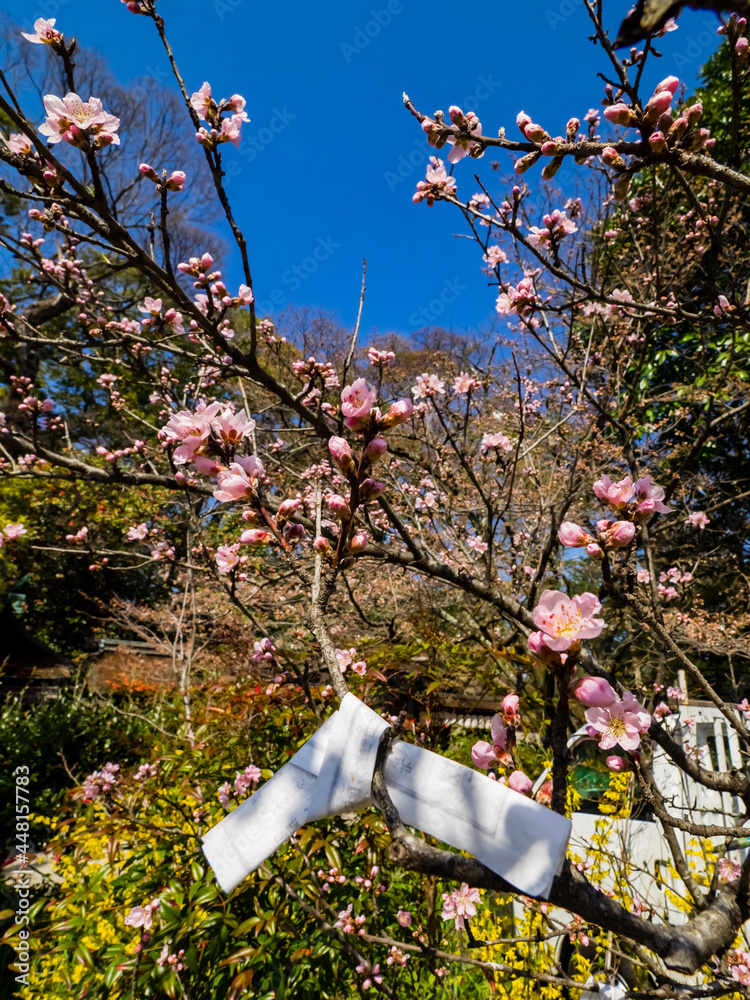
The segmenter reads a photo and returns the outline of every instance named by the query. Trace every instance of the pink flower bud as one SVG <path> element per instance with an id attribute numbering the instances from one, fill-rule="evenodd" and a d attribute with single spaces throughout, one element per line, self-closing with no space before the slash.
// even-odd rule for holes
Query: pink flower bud
<path id="1" fill-rule="evenodd" d="M 324 536 L 318 536 L 313 540 L 312 546 L 315 552 L 324 556 L 328 555 L 331 551 L 331 544 Z"/>
<path id="2" fill-rule="evenodd" d="M 140 173 L 145 177 L 154 182 L 158 182 L 159 178 L 155 169 L 147 163 L 141 163 L 138 168 Z"/>
<path id="3" fill-rule="evenodd" d="M 243 531 L 240 537 L 240 543 L 253 545 L 260 544 L 265 544 L 271 541 L 272 537 L 270 533 L 260 529 L 254 528 Z"/>
<path id="4" fill-rule="evenodd" d="M 280 504 L 277 513 L 277 518 L 280 522 L 286 520 L 296 511 L 300 508 L 302 502 L 298 499 L 287 499 Z"/>
<path id="5" fill-rule="evenodd" d="M 655 131 L 649 138 L 649 143 L 654 153 L 661 153 L 667 150 L 667 146 L 666 139 L 663 133 L 659 131 Z"/>
<path id="6" fill-rule="evenodd" d="M 589 557 L 597 559 L 603 559 L 604 553 L 599 544 L 594 541 L 586 546 L 586 552 Z"/>
<path id="7" fill-rule="evenodd" d="M 395 403 L 392 403 L 387 414 L 381 422 L 382 426 L 387 428 L 394 427 L 410 419 L 413 413 L 413 402 L 409 399 L 403 399 Z"/>
<path id="8" fill-rule="evenodd" d="M 687 119 L 689 127 L 693 127 L 699 120 L 703 113 L 703 107 L 701 103 L 696 103 L 685 110 L 685 116 Z"/>
<path id="9" fill-rule="evenodd" d="M 525 130 L 528 125 L 531 124 L 531 118 L 524 112 L 522 111 L 518 113 L 516 120 L 518 126 L 521 132 L 525 136 Z"/>
<path id="10" fill-rule="evenodd" d="M 518 710 L 519 702 L 519 698 L 516 694 L 512 693 L 505 696 L 502 703 L 503 715 L 503 720 L 506 726 L 518 726 L 520 723 L 520 714 Z"/>
<path id="11" fill-rule="evenodd" d="M 605 678 L 590 676 L 585 676 L 576 681 L 572 687 L 572 692 L 575 698 L 587 707 L 605 708 L 614 704 L 619 700 L 617 694 Z"/>
<path id="12" fill-rule="evenodd" d="M 618 548 L 628 545 L 633 540 L 636 530 L 636 525 L 631 522 L 623 521 L 618 521 L 609 529 L 609 535 L 608 544 L 610 548 Z"/>
<path id="13" fill-rule="evenodd" d="M 179 191 L 183 191 L 186 180 L 186 174 L 182 171 L 173 171 L 168 178 L 166 184 L 168 190 L 177 192 Z"/>
<path id="14" fill-rule="evenodd" d="M 561 544 L 568 547 L 581 547 L 590 544 L 594 539 L 578 525 L 573 522 L 566 521 L 561 524 L 558 530 L 558 538 Z"/>
<path id="15" fill-rule="evenodd" d="M 542 155 L 553 157 L 559 152 L 560 144 L 559 140 L 555 139 L 544 142 L 541 148 Z"/>
<path id="16" fill-rule="evenodd" d="M 360 499 L 363 503 L 371 502 L 379 498 L 383 493 L 386 485 L 371 478 L 366 478 L 360 485 L 359 493 Z"/>
<path id="17" fill-rule="evenodd" d="M 633 125 L 637 121 L 637 117 L 631 108 L 623 103 L 616 103 L 604 109 L 603 114 L 606 119 L 613 124 L 627 127 Z"/>
<path id="18" fill-rule="evenodd" d="M 617 150 L 610 146 L 604 148 L 601 154 L 602 160 L 607 166 L 616 167 L 625 167 L 625 162 Z"/>
<path id="19" fill-rule="evenodd" d="M 543 142 L 548 137 L 548 133 L 539 125 L 532 122 L 527 125 L 524 130 L 524 133 L 527 139 L 532 142 L 539 143 Z"/>
<path id="20" fill-rule="evenodd" d="M 202 255 L 200 259 L 200 266 L 204 272 L 210 270 L 210 269 L 214 262 L 214 258 L 207 252 Z"/>
<path id="21" fill-rule="evenodd" d="M 369 542 L 369 538 L 367 532 L 363 531 L 358 531 L 352 537 L 348 545 L 348 551 L 353 554 L 363 551 L 367 546 Z"/>
<path id="22" fill-rule="evenodd" d="M 302 524 L 295 523 L 287 523 L 282 530 L 285 538 L 290 541 L 300 541 L 305 535 L 305 530 Z"/>
<path id="23" fill-rule="evenodd" d="M 672 94 L 668 91 L 661 91 L 653 96 L 649 101 L 644 110 L 644 115 L 645 121 L 651 123 L 656 122 L 660 115 L 666 112 L 670 107 L 672 99 Z"/>
<path id="24" fill-rule="evenodd" d="M 651 499 L 646 499 L 639 504 L 633 514 L 634 523 L 639 524 L 646 520 L 654 514 L 656 508 L 655 501 Z"/>
<path id="25" fill-rule="evenodd" d="M 497 766 L 498 759 L 495 753 L 493 745 L 485 741 L 478 741 L 472 748 L 471 755 L 473 763 L 476 767 L 486 769 Z"/>
<path id="26" fill-rule="evenodd" d="M 353 471 L 354 464 L 351 447 L 343 438 L 334 436 L 329 439 L 328 445 L 331 456 L 336 465 L 345 473 Z"/>
<path id="27" fill-rule="evenodd" d="M 348 518 L 351 516 L 351 510 L 347 501 L 344 497 L 335 494 L 328 497 L 326 501 L 328 508 L 334 516 L 341 519 Z"/>
<path id="28" fill-rule="evenodd" d="M 508 787 L 521 794 L 529 794 L 533 786 L 532 781 L 521 771 L 515 770 L 509 777 L 507 783 Z"/>
<path id="29" fill-rule="evenodd" d="M 668 142 L 673 142 L 679 140 L 684 135 L 688 128 L 688 122 L 686 117 L 678 117 L 668 131 L 666 137 Z"/>
<path id="30" fill-rule="evenodd" d="M 566 128 L 566 138 L 569 143 L 575 142 L 580 126 L 580 120 L 576 118 L 571 118 L 568 122 Z"/>
<path id="31" fill-rule="evenodd" d="M 373 463 L 380 461 L 385 455 L 387 452 L 387 443 L 383 437 L 377 437 L 368 444 L 365 450 L 365 456 Z"/>
<path id="32" fill-rule="evenodd" d="M 612 771 L 616 773 L 631 771 L 633 770 L 631 763 L 626 759 L 616 755 L 611 755 L 606 758 L 606 766 Z"/>
<path id="33" fill-rule="evenodd" d="M 514 168 L 516 173 L 520 175 L 524 173 L 534 165 L 541 156 L 541 151 L 537 151 L 525 155 L 516 162 Z"/>
<path id="34" fill-rule="evenodd" d="M 624 173 L 619 176 L 615 181 L 613 185 L 613 198 L 617 201 L 623 201 L 627 198 L 628 190 L 631 180 L 630 174 Z"/>
<path id="35" fill-rule="evenodd" d="M 657 94 L 663 91 L 668 91 L 673 97 L 679 84 L 679 79 L 674 76 L 669 76 L 660 82 L 655 89 L 654 93 Z"/>

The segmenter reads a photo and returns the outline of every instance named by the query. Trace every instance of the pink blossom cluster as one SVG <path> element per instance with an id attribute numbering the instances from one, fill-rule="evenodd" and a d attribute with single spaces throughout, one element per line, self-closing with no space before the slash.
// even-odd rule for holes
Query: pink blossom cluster
<path id="1" fill-rule="evenodd" d="M 606 679 L 599 677 L 585 676 L 574 683 L 572 690 L 577 700 L 588 707 L 585 713 L 588 735 L 598 741 L 601 749 L 610 749 L 618 745 L 625 751 L 635 751 L 640 743 L 641 735 L 647 732 L 651 724 L 651 717 L 631 692 L 625 691 L 621 700 Z M 625 763 L 621 758 L 613 757 L 606 761 L 611 770 L 622 770 Z"/>
<path id="2" fill-rule="evenodd" d="M 425 372 L 416 377 L 416 381 L 411 391 L 415 399 L 425 399 L 430 398 L 438 394 L 445 394 L 445 382 L 436 375 Z"/>
<path id="3" fill-rule="evenodd" d="M 532 322 L 536 322 L 532 314 L 542 306 L 542 302 L 536 292 L 534 285 L 534 275 L 528 274 L 515 286 L 508 284 L 506 288 L 498 294 L 496 302 L 496 312 L 500 315 L 505 316 L 514 314 L 520 318 Z"/>
<path id="4" fill-rule="evenodd" d="M 750 954 L 744 952 L 739 949 L 731 949 L 727 955 L 727 959 L 729 966 L 729 970 L 733 978 L 742 985 L 750 986 Z"/>
<path id="5" fill-rule="evenodd" d="M 492 742 L 482 741 L 475 743 L 471 751 L 472 761 L 476 767 L 484 769 L 513 766 L 512 748 L 515 744 L 515 735 L 514 731 L 520 724 L 520 716 L 518 710 L 519 699 L 517 695 L 511 693 L 503 699 L 503 712 L 494 715 L 491 724 L 491 734 Z"/>
<path id="6" fill-rule="evenodd" d="M 513 446 L 511 440 L 506 436 L 500 432 L 492 433 L 484 433 L 480 445 L 480 451 L 484 454 L 494 449 L 495 455 L 499 455 L 500 451 L 507 452 L 512 451 Z"/>
<path id="7" fill-rule="evenodd" d="M 181 960 L 185 953 L 184 948 L 175 953 L 170 953 L 168 944 L 164 943 L 160 956 L 156 961 L 158 966 L 162 967 L 166 966 L 180 971 L 184 968 Z M 128 3 L 128 9 L 138 4 Z"/>
<path id="8" fill-rule="evenodd" d="M 179 192 L 183 191 L 186 180 L 186 174 L 180 170 L 172 171 L 167 178 L 165 170 L 164 177 L 161 177 L 153 167 L 146 163 L 141 163 L 139 166 L 139 173 L 156 184 L 158 192 L 164 190 L 175 192 Z"/>
<path id="9" fill-rule="evenodd" d="M 152 925 L 153 921 L 153 916 L 159 909 L 161 905 L 161 899 L 155 898 L 151 902 L 141 906 L 136 906 L 131 909 L 124 919 L 125 924 L 135 928 L 140 927 L 147 931 Z"/>
<path id="10" fill-rule="evenodd" d="M 85 802 L 96 802 L 102 795 L 111 791 L 118 785 L 120 765 L 109 762 L 104 765 L 101 771 L 96 771 L 87 776 L 83 783 L 83 796 Z"/>
<path id="11" fill-rule="evenodd" d="M 386 965 L 398 965 L 402 967 L 405 967 L 410 956 L 394 945 L 391 945 L 390 953 L 386 961 Z"/>
<path id="12" fill-rule="evenodd" d="M 75 533 L 70 533 L 65 536 L 65 540 L 73 544 L 87 540 L 88 532 L 88 527 L 84 526 Z"/>
<path id="13" fill-rule="evenodd" d="M 210 84 L 206 81 L 199 90 L 191 94 L 190 103 L 198 118 L 207 122 L 209 128 L 201 127 L 196 134 L 197 141 L 208 150 L 212 150 L 218 145 L 231 141 L 235 146 L 239 145 L 242 123 L 251 121 L 244 109 L 246 104 L 245 99 L 237 93 L 228 99 L 223 99 L 217 104 L 212 97 Z"/>
<path id="14" fill-rule="evenodd" d="M 391 362 L 394 361 L 396 356 L 394 352 L 386 350 L 380 350 L 374 347 L 370 347 L 368 350 L 368 358 L 372 366 L 382 367 Z"/>
<path id="15" fill-rule="evenodd" d="M 462 883 L 459 889 L 455 889 L 450 893 L 442 893 L 443 907 L 441 916 L 444 921 L 454 920 L 456 930 L 461 930 L 465 928 L 465 920 L 477 915 L 476 904 L 481 905 L 480 891 L 475 888 L 470 888 L 467 883 Z"/>
<path id="16" fill-rule="evenodd" d="M 232 544 L 224 544 L 217 547 L 214 557 L 218 573 L 224 575 L 231 573 L 234 569 L 243 564 L 247 561 L 247 556 L 240 556 L 240 543 L 234 543 Z"/>
<path id="17" fill-rule="evenodd" d="M 21 523 L 14 523 L 8 522 L 0 533 L 0 549 L 8 542 L 16 540 L 24 535 L 28 534 L 26 527 Z"/>
<path id="18" fill-rule="evenodd" d="M 364 676 L 367 668 L 364 660 L 358 658 L 358 654 L 356 649 L 353 647 L 347 650 L 336 648 L 335 653 L 336 659 L 340 670 L 343 674 L 349 668 L 360 676 Z"/>
<path id="19" fill-rule="evenodd" d="M 739 879 L 741 872 L 741 864 L 726 857 L 718 859 L 717 866 L 720 878 L 725 881 L 729 882 L 733 882 Z"/>
<path id="20" fill-rule="evenodd" d="M 555 210 L 543 216 L 544 228 L 530 227 L 528 239 L 529 244 L 536 249 L 541 250 L 557 247 L 564 237 L 578 231 L 574 222 L 568 218 L 565 211 Z"/>
<path id="21" fill-rule="evenodd" d="M 443 121 L 440 113 L 436 114 L 437 121 L 426 117 L 420 125 L 427 137 L 429 145 L 440 150 L 448 142 L 452 147 L 447 159 L 452 165 L 468 155 L 474 158 L 480 158 L 484 151 L 481 143 L 482 127 L 478 117 L 472 112 L 464 113 L 458 106 L 452 105 L 449 109 L 450 126 Z"/>
<path id="22" fill-rule="evenodd" d="M 447 174 L 443 161 L 434 156 L 429 158 L 429 165 L 426 171 L 426 180 L 417 182 L 417 189 L 412 198 L 413 203 L 427 202 L 428 207 L 432 207 L 434 201 L 447 197 L 456 196 L 456 184 L 455 179 Z"/>
<path id="23" fill-rule="evenodd" d="M 139 767 L 134 775 L 134 780 L 139 781 L 144 780 L 150 777 L 157 777 L 158 769 L 156 764 L 143 763 Z"/>
<path id="24" fill-rule="evenodd" d="M 44 124 L 39 127 L 39 132 L 46 136 L 49 145 L 56 144 L 63 140 L 81 149 L 99 149 L 111 144 L 120 144 L 120 137 L 116 134 L 121 121 L 104 110 L 100 99 L 92 97 L 85 103 L 77 94 L 70 92 L 63 99 L 50 94 L 43 98 L 47 118 Z"/>
<path id="25" fill-rule="evenodd" d="M 254 641 L 254 650 L 251 659 L 257 662 L 268 661 L 272 661 L 275 655 L 276 649 L 273 643 L 267 636 L 258 641 Z"/>
<path id="26" fill-rule="evenodd" d="M 331 888 L 331 883 L 334 883 L 342 885 L 346 883 L 347 879 L 345 875 L 339 873 L 338 867 L 331 867 L 327 873 L 321 869 L 317 871 L 317 878 L 324 880 L 322 887 L 323 891 L 329 892 Z"/>
<path id="27" fill-rule="evenodd" d="M 243 772 L 237 772 L 234 783 L 234 792 L 238 798 L 246 793 L 251 786 L 257 784 L 261 777 L 261 769 L 254 765 L 248 765 Z"/>
<path id="28" fill-rule="evenodd" d="M 471 393 L 475 389 L 481 388 L 482 384 L 480 380 L 476 379 L 465 372 L 461 372 L 459 375 L 454 377 L 452 388 L 455 395 L 462 395 Z"/>
<path id="29" fill-rule="evenodd" d="M 363 990 L 368 990 L 372 987 L 373 983 L 379 985 L 383 983 L 383 977 L 380 973 L 380 967 L 378 962 L 373 966 L 364 961 L 356 966 L 355 971 L 359 974 L 365 976 L 362 985 Z"/>

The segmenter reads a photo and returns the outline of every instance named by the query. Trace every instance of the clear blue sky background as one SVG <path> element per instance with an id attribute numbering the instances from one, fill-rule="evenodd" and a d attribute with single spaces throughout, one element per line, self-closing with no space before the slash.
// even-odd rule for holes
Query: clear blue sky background
<path id="1" fill-rule="evenodd" d="M 564 132 L 566 120 L 599 105 L 604 89 L 595 72 L 607 69 L 604 56 L 587 40 L 591 25 L 581 0 L 468 0 L 461 4 L 439 0 L 334 0 L 316 4 L 292 0 L 158 0 L 178 62 L 191 92 L 209 79 L 215 97 L 243 94 L 251 120 L 239 151 L 225 144 L 226 161 L 237 165 L 228 185 L 239 223 L 248 237 L 256 296 L 276 313 L 289 301 L 334 310 L 344 324 L 353 325 L 358 304 L 362 257 L 367 257 L 369 277 L 362 332 L 412 332 L 431 321 L 455 330 L 481 329 L 494 307 L 476 244 L 453 236 L 462 230 L 462 219 L 448 206 L 412 205 L 411 197 L 430 151 L 414 119 L 402 107 L 403 90 L 426 114 L 454 103 L 477 112 L 487 134 L 502 125 L 514 136 L 516 113 L 523 109 L 555 135 Z M 150 20 L 130 14 L 119 0 L 0 0 L 1 7 L 28 31 L 37 16 L 57 17 L 57 29 L 106 54 L 117 77 L 124 83 L 151 76 L 169 82 L 169 64 Z M 680 28 L 661 41 L 663 58 L 652 65 L 647 84 L 674 73 L 691 86 L 717 43 L 715 15 L 686 11 L 680 17 Z M 469 195 L 477 189 L 471 174 L 478 170 L 487 184 L 496 185 L 488 153 L 482 161 L 464 160 L 456 168 L 459 193 Z M 609 2 L 612 35 L 629 3 Z M 223 266 L 235 286 L 241 279 L 237 254 Z M 563 182 L 562 201 L 574 190 Z"/>

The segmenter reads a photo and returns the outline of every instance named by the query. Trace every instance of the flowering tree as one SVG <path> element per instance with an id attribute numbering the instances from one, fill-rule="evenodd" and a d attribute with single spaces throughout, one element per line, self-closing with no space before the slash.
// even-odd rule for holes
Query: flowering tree
<path id="1" fill-rule="evenodd" d="M 657 819 L 685 894 L 686 921 L 633 899 L 626 857 L 613 887 L 606 881 L 607 838 L 589 858 L 568 858 L 545 899 L 528 899 L 514 935 L 498 934 L 511 958 L 466 959 L 501 980 L 509 996 L 529 977 L 549 996 L 583 986 L 594 964 L 553 968 L 549 951 L 530 955 L 529 940 L 601 941 L 627 961 L 639 996 L 728 995 L 750 982 L 742 929 L 748 917 L 750 863 L 717 856 L 716 844 L 742 835 L 750 793 L 745 771 L 714 768 L 685 751 L 683 691 L 668 682 L 682 669 L 693 694 L 713 704 L 748 753 L 747 692 L 732 663 L 746 654 L 745 527 L 723 522 L 726 509 L 747 511 L 746 475 L 723 476 L 722 457 L 739 470 L 746 455 L 748 319 L 742 200 L 750 191 L 744 158 L 741 96 L 747 80 L 747 22 L 733 15 L 720 27 L 730 78 L 729 137 L 713 136 L 702 102 L 686 100 L 674 76 L 644 89 L 657 38 L 620 59 L 603 27 L 600 4 L 585 2 L 600 50 L 609 61 L 602 104 L 555 135 L 520 111 L 520 140 L 485 134 L 477 117 L 456 107 L 427 116 L 405 100 L 433 148 L 451 147 L 445 163 L 435 155 L 413 201 L 458 208 L 478 245 L 508 337 L 473 352 L 398 355 L 395 343 L 358 350 L 358 325 L 337 358 L 306 353 L 256 309 L 249 251 L 225 191 L 223 164 L 249 116 L 241 94 L 217 100 L 208 81 L 194 91 L 184 82 L 153 0 L 126 4 L 157 31 L 168 54 L 186 117 L 242 263 L 243 282 L 231 289 L 209 248 L 183 255 L 171 222 L 192 181 L 181 161 L 138 162 L 122 139 L 117 109 L 79 86 L 72 45 L 53 21 L 38 20 L 26 40 L 49 48 L 66 86 L 43 97 L 45 121 L 35 128 L 5 79 L 4 191 L 28 207 L 28 230 L 1 236 L 24 276 L 8 284 L 0 315 L 7 386 L 0 475 L 26 487 L 2 534 L 4 550 L 22 554 L 35 532 L 35 516 L 16 513 L 30 491 L 60 485 L 141 498 L 113 527 L 101 509 L 60 532 L 56 545 L 100 577 L 156 566 L 196 622 L 199 594 L 218 591 L 255 629 L 254 660 L 272 670 L 267 699 L 287 685 L 311 726 L 351 688 L 375 704 L 386 704 L 402 664 L 379 666 L 352 643 L 363 628 L 384 647 L 414 638 L 410 612 L 493 665 L 492 690 L 505 695 L 487 741 L 464 748 L 466 760 L 559 814 L 576 808 L 568 738 L 579 728 L 594 744 L 621 811 L 636 793 Z M 481 890 L 517 896 L 514 886 L 480 863 L 416 837 L 405 828 L 376 772 L 375 798 L 389 830 L 391 864 L 432 878 L 431 926 L 408 941 L 393 937 L 412 920 L 399 906 L 387 935 L 366 935 L 353 901 L 333 914 L 326 895 L 347 879 L 337 846 L 302 894 L 279 875 L 264 874 L 263 893 L 284 891 L 314 925 L 343 945 L 361 986 L 392 994 L 412 951 L 430 960 L 431 983 L 444 978 L 443 962 L 462 958 L 435 948 L 435 877 L 462 885 L 443 894 L 443 919 L 470 936 Z M 173 935 L 150 965 L 144 957 L 156 921 L 175 928 L 184 886 L 171 884 L 170 893 L 133 904 L 126 923 L 141 932 L 137 953 L 112 968 L 138 979 L 161 970 L 198 997 L 197 957 Z M 656 746 L 696 785 L 736 797 L 738 813 L 714 824 L 676 814 L 650 763 Z M 171 828 L 197 865 L 197 835 L 271 771 L 236 761 L 236 778 L 218 785 L 210 814 L 172 801 Z M 606 196 L 581 195 L 553 208 L 519 181 L 541 161 L 546 183 L 568 159 Z M 104 169 L 113 158 L 152 199 L 154 213 L 144 235 L 121 221 Z M 107 809 L 117 801 L 134 824 L 150 796 L 123 790 L 117 764 L 105 763 L 82 786 L 80 800 Z M 468 178 L 467 163 L 489 149 L 520 154 L 508 189 Z M 76 416 L 54 398 L 72 371 L 85 387 L 86 407 Z M 372 863 L 355 877 L 377 915 L 380 867 Z M 207 949 L 210 960 L 233 968 L 232 996 L 250 984 L 239 951 L 225 961 Z M 199 774 L 174 764 L 177 786 L 206 794 Z M 356 949 L 353 934 L 391 949 L 379 962 Z M 188 745 L 200 749 L 203 735 L 186 700 Z M 300 837 L 300 866 L 313 872 L 309 830 Z M 677 832 L 705 844 L 696 862 Z M 687 995 L 675 974 L 705 979 Z M 732 584 L 717 595 L 711 584 L 717 569 Z M 157 780 L 148 762 L 132 781 Z"/>

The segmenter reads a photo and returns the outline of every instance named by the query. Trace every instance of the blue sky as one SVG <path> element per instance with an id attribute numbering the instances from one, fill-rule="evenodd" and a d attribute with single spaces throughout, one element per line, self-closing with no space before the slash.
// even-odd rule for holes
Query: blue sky
<path id="1" fill-rule="evenodd" d="M 412 205 L 411 197 L 430 151 L 415 120 L 402 108 L 402 91 L 426 114 L 454 103 L 476 111 L 487 134 L 503 124 L 513 136 L 517 111 L 523 109 L 553 134 L 564 133 L 565 121 L 600 103 L 604 89 L 595 72 L 607 69 L 602 53 L 587 40 L 591 25 L 581 0 L 467 0 L 462 4 L 408 0 L 332 0 L 318 5 L 292 0 L 158 0 L 179 65 L 191 92 L 208 79 L 217 98 L 242 93 L 251 119 L 239 150 L 225 144 L 230 197 L 248 241 L 257 300 L 275 314 L 290 302 L 333 310 L 345 325 L 353 325 L 358 304 L 363 256 L 369 261 L 363 333 L 409 332 L 436 323 L 455 330 L 484 329 L 494 307 L 476 244 L 453 235 L 462 231 L 462 218 L 448 206 Z M 127 83 L 146 76 L 169 82 L 169 64 L 150 20 L 130 14 L 119 0 L 0 0 L 0 6 L 28 31 L 37 16 L 57 17 L 57 29 L 106 54 L 117 77 Z M 663 58 L 652 65 L 647 84 L 674 73 L 690 86 L 716 45 L 716 17 L 707 13 L 683 12 L 679 29 L 661 41 Z M 464 160 L 456 168 L 459 195 L 475 192 L 474 171 L 490 186 L 498 184 L 487 153 L 482 161 Z M 241 280 L 237 257 L 221 263 L 233 284 Z M 613 34 L 628 3 L 609 3 Z M 562 184 L 561 204 L 573 192 L 572 181 Z"/>

